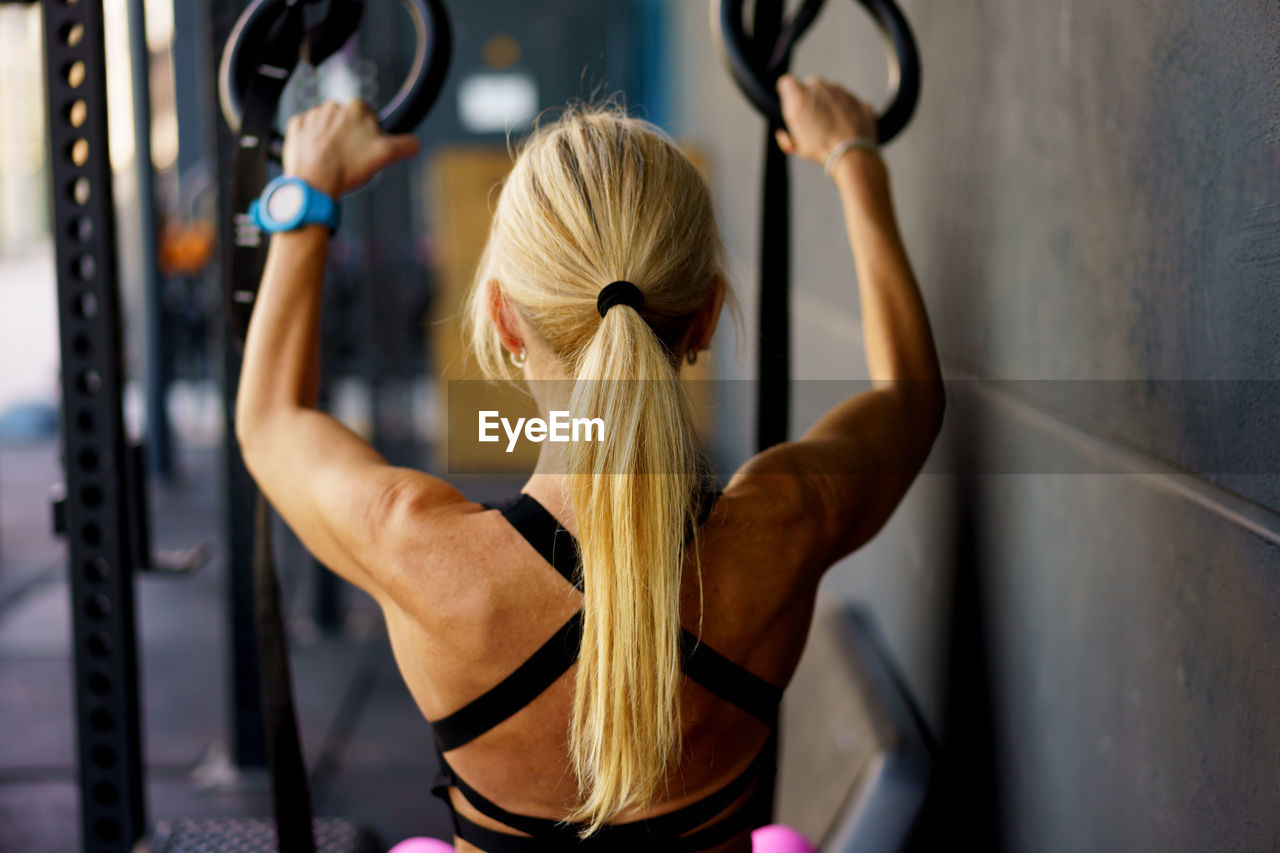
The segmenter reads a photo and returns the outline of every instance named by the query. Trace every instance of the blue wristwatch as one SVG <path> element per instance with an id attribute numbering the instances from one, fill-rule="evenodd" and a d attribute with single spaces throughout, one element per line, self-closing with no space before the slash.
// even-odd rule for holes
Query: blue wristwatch
<path id="1" fill-rule="evenodd" d="M 272 233 L 293 230 L 312 223 L 327 225 L 331 231 L 336 230 L 340 221 L 340 207 L 332 198 L 296 177 L 280 176 L 268 183 L 261 196 L 250 204 L 249 214 L 256 225 L 265 232 Z"/>

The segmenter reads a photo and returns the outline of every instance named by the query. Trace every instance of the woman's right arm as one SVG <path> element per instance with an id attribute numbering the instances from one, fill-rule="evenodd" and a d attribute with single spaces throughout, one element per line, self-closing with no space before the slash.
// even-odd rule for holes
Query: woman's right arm
<path id="1" fill-rule="evenodd" d="M 941 426 L 944 400 L 941 372 L 927 315 L 898 230 L 885 165 L 877 153 L 855 147 L 842 155 L 832 176 L 840 196 L 858 280 L 864 348 L 872 388 L 839 403 L 799 438 L 758 454 L 736 476 L 792 474 L 806 518 L 814 525 L 812 564 L 823 569 L 869 540 L 889 518 L 921 468 Z M 779 143 L 785 152 L 822 164 L 835 146 L 848 137 L 875 139 L 875 112 L 838 87 L 810 77 L 802 82 L 787 76 L 778 81 L 787 131 L 779 131 Z"/>

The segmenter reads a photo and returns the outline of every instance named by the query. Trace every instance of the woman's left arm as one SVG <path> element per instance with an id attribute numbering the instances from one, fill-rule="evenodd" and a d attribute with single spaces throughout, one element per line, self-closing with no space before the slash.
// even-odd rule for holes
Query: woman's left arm
<path id="1" fill-rule="evenodd" d="M 321 295 L 329 238 L 327 225 L 311 225 L 273 235 L 247 337 L 236 405 L 235 431 L 247 468 L 267 498 L 317 559 L 334 571 L 376 597 L 381 597 L 385 570 L 378 559 L 425 510 L 463 498 L 445 482 L 417 471 L 390 466 L 367 442 L 332 417 L 316 410 Z M 335 199 L 367 182 L 378 170 L 415 154 L 419 146 L 414 136 L 383 136 L 371 108 L 356 100 L 347 105 L 325 104 L 291 120 L 285 140 L 284 173 L 296 176 Z"/>

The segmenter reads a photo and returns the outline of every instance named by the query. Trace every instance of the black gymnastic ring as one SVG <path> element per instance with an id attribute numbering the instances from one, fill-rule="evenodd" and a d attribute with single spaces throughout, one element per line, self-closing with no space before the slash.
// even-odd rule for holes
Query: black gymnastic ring
<path id="1" fill-rule="evenodd" d="M 415 54 L 408 75 L 391 100 L 379 110 L 379 124 L 386 133 L 406 133 L 412 131 L 426 115 L 442 90 L 452 53 L 452 35 L 449 19 L 441 0 L 400 0 L 413 20 L 417 36 Z M 223 116 L 232 131 L 238 133 L 243 112 L 242 97 L 253 70 L 251 63 L 268 33 L 279 9 L 288 0 L 253 0 L 236 22 L 221 56 L 218 79 L 219 97 Z M 276 138 L 270 148 L 277 160 L 281 149 L 280 139 Z"/>
<path id="2" fill-rule="evenodd" d="M 894 0 L 857 0 L 875 19 L 885 39 L 888 54 L 890 97 L 889 105 L 878 116 L 877 125 L 878 143 L 887 143 L 903 130 L 913 114 L 919 99 L 921 72 L 918 49 L 908 22 Z M 744 29 L 743 14 L 744 0 L 712 0 L 719 3 L 719 31 L 721 47 L 735 82 L 756 108 L 775 126 L 785 126 L 780 103 L 773 84 L 776 77 L 749 60 L 750 40 Z M 817 7 L 800 11 L 802 16 L 809 11 L 808 17 L 790 32 L 789 43 L 781 47 L 787 53 L 816 16 Z"/>

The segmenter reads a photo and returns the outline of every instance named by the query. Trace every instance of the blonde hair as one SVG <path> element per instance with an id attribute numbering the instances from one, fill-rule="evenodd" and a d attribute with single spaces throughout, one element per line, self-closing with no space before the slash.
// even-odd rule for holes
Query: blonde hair
<path id="1" fill-rule="evenodd" d="M 466 309 L 472 348 L 489 377 L 511 377 L 489 310 L 489 289 L 497 286 L 574 379 L 570 403 L 573 413 L 602 418 L 607 426 L 605 441 L 570 442 L 567 452 L 567 473 L 582 559 L 584 616 L 568 745 L 579 788 L 579 805 L 565 820 L 586 823 L 585 836 L 628 809 L 650 805 L 679 763 L 682 751 L 680 594 L 685 550 L 697 555 L 695 489 L 703 472 L 703 457 L 676 357 L 690 323 L 722 276 L 722 245 L 708 189 L 692 163 L 658 127 L 615 108 L 573 107 L 557 121 L 540 127 L 526 140 L 501 191 Z M 633 282 L 644 294 L 643 311 L 616 305 L 601 318 L 595 305 L 599 291 L 615 279 Z"/>

